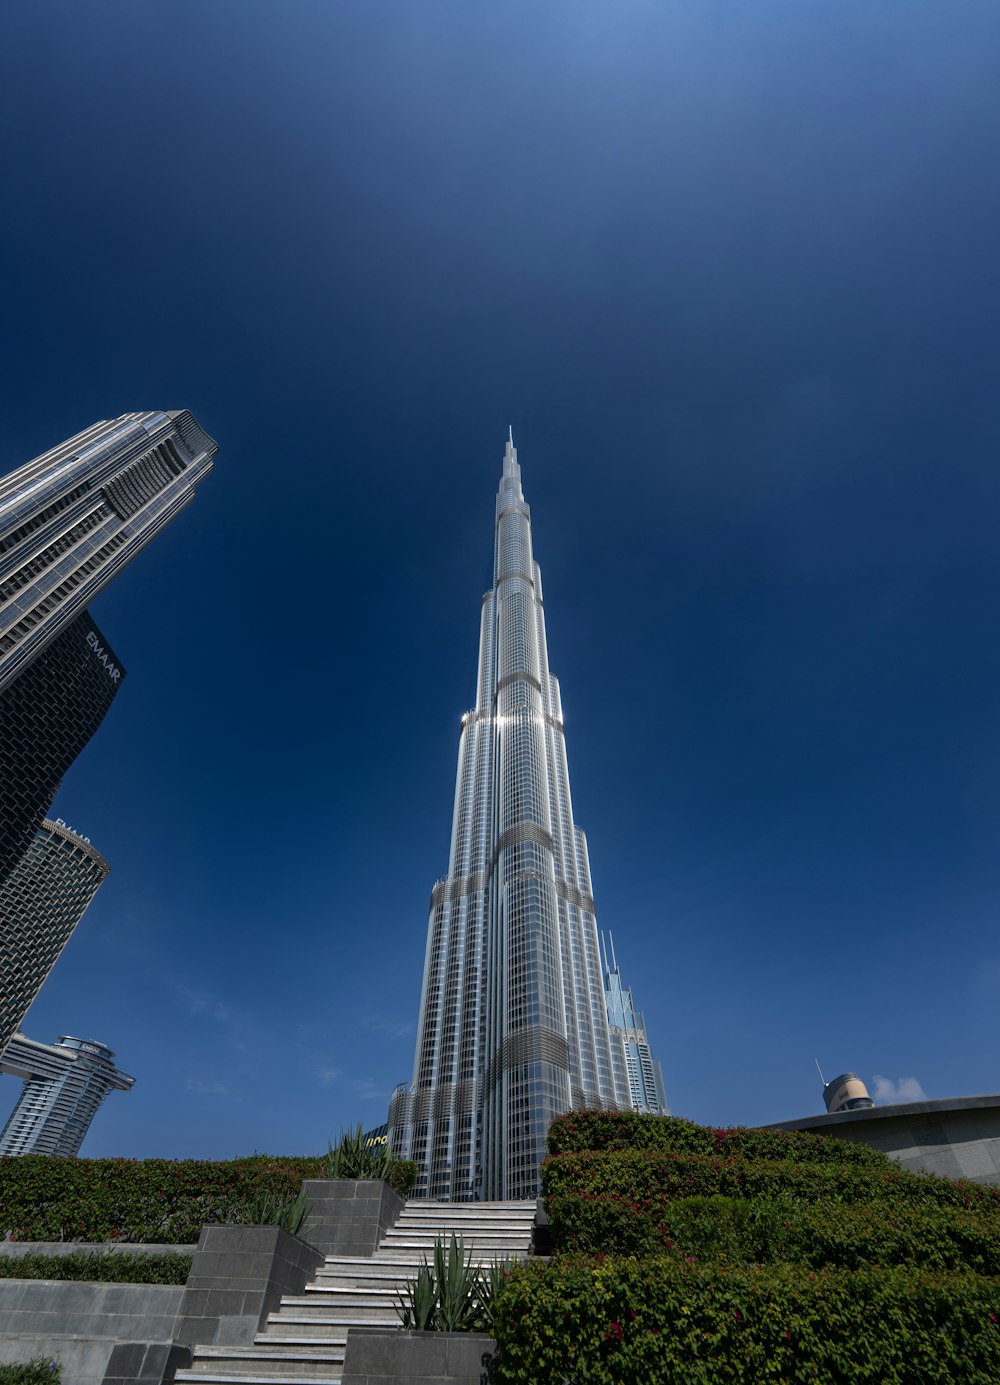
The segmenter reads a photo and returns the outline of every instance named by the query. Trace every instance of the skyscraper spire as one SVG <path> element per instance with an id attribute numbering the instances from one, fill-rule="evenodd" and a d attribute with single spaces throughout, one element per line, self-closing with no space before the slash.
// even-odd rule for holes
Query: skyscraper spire
<path id="1" fill-rule="evenodd" d="M 420 1169 L 414 1195 L 450 1200 L 526 1198 L 536 1194 L 548 1127 L 556 1116 L 574 1107 L 627 1108 L 631 1103 L 624 1051 L 609 1025 L 586 840 L 573 818 L 559 685 L 549 670 L 540 570 L 533 558 L 531 524 L 510 427 L 497 497 L 493 587 L 483 598 L 476 706 L 462 717 L 449 870 L 432 891 L 413 1081 L 396 1090 L 390 1110 L 391 1141 L 397 1155 L 414 1159 Z"/>

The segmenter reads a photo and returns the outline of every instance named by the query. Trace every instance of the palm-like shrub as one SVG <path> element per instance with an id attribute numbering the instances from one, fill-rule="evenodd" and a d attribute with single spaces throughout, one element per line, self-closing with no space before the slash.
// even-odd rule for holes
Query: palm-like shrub
<path id="1" fill-rule="evenodd" d="M 493 1303 L 508 1272 L 505 1266 L 500 1264 L 480 1268 L 471 1263 L 471 1246 L 467 1249 L 463 1240 L 452 1234 L 447 1245 L 440 1239 L 436 1241 L 431 1262 L 424 1260 L 415 1277 L 400 1293 L 398 1305 L 403 1327 L 423 1331 L 488 1331 L 492 1326 Z"/>
<path id="2" fill-rule="evenodd" d="M 275 1226 L 293 1235 L 297 1235 L 304 1221 L 308 1208 L 304 1184 L 294 1198 L 283 1198 L 279 1195 L 266 1191 L 260 1192 L 240 1209 L 239 1225 Z"/>
<path id="3" fill-rule="evenodd" d="M 359 1123 L 355 1131 L 342 1131 L 335 1148 L 328 1142 L 326 1173 L 328 1178 L 367 1180 L 389 1180 L 395 1162 L 388 1144 L 369 1146 L 364 1139 L 363 1128 Z"/>

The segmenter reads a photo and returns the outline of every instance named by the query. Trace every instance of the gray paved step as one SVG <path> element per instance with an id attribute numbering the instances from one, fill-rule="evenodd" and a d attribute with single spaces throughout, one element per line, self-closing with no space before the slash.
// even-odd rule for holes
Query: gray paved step
<path id="1" fill-rule="evenodd" d="M 200 1348 L 188 1373 L 188 1378 L 202 1381 L 209 1376 L 224 1375 L 228 1381 L 236 1376 L 257 1373 L 286 1377 L 306 1377 L 313 1380 L 327 1380 L 333 1375 L 339 1375 L 342 1369 L 346 1343 L 332 1345 L 318 1342 L 308 1346 L 274 1343 L 246 1348 L 224 1347 Z"/>
<path id="2" fill-rule="evenodd" d="M 317 1380 L 323 1380 L 329 1385 L 341 1385 L 342 1365 L 331 1365 L 329 1372 L 322 1376 L 305 1376 L 276 1369 L 272 1371 L 232 1373 L 225 1371 L 205 1372 L 197 1372 L 192 1369 L 178 1369 L 175 1374 L 175 1380 L 183 1382 L 193 1381 L 200 1385 L 207 1385 L 207 1382 L 216 1381 L 224 1385 L 275 1385 L 276 1381 L 283 1385 L 316 1385 Z"/>

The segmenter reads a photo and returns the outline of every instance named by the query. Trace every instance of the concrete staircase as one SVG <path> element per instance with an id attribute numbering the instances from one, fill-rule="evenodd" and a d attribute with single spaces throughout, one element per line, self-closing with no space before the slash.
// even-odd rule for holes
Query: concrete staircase
<path id="1" fill-rule="evenodd" d="M 455 1204 L 415 1201 L 408 1204 L 373 1256 L 367 1257 L 330 1256 L 300 1296 L 283 1296 L 279 1311 L 270 1314 L 265 1329 L 257 1333 L 252 1347 L 215 1345 L 194 1348 L 192 1367 L 176 1372 L 176 1380 L 202 1385 L 318 1385 L 340 1385 L 348 1327 L 401 1326 L 397 1305 L 398 1290 L 414 1277 L 420 1264 L 431 1257 L 436 1238 L 462 1237 L 476 1264 L 527 1258 L 535 1210 L 534 1202 Z"/>

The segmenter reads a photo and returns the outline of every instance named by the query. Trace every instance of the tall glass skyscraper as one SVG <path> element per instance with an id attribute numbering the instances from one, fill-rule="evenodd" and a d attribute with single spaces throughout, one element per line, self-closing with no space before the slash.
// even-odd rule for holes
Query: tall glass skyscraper
<path id="1" fill-rule="evenodd" d="M 196 486 L 210 470 L 217 447 L 186 409 L 129 414 L 96 424 L 0 479 L 0 882 L 14 866 L 51 803 L 64 774 L 98 727 L 123 679 L 122 665 L 84 608 L 193 498 Z"/>
<path id="2" fill-rule="evenodd" d="M 45 820 L 28 848 L 0 886 L 0 1054 L 21 1026 L 26 1014 L 74 930 L 111 869 L 90 842 L 59 821 Z"/>
<path id="3" fill-rule="evenodd" d="M 43 1045 L 17 1033 L 0 1057 L 0 1070 L 23 1077 L 25 1081 L 16 1104 L 0 1134 L 0 1158 L 33 1153 L 75 1158 L 100 1105 L 112 1090 L 130 1091 L 136 1079 L 116 1069 L 113 1052 L 100 1042 L 61 1036 L 55 1045 Z"/>
<path id="4" fill-rule="evenodd" d="M 605 947 L 605 986 L 613 1046 L 617 1049 L 616 1057 L 628 1085 L 631 1106 L 635 1111 L 655 1115 L 670 1115 L 660 1064 L 653 1056 L 647 1035 L 643 1013 L 635 1009 L 631 988 L 624 986 L 614 953 L 613 939 L 609 935 L 610 961 Z"/>
<path id="5" fill-rule="evenodd" d="M 533 556 L 530 512 L 523 495 L 517 452 L 509 438 L 496 503 L 493 587 L 483 597 L 476 706 L 462 717 L 449 868 L 432 893 L 413 1081 L 397 1089 L 389 1109 L 393 1149 L 419 1165 L 415 1195 L 455 1201 L 528 1198 L 536 1194 L 548 1127 L 554 1117 L 574 1107 L 627 1108 L 632 1104 L 620 1046 L 612 1040 L 603 980 L 586 838 L 573 819 L 559 684 L 549 671 L 541 575 Z"/>

